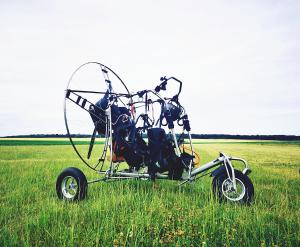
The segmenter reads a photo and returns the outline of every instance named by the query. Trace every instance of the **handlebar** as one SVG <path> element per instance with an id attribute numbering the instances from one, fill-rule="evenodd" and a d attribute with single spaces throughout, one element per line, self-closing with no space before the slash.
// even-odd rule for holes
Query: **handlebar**
<path id="1" fill-rule="evenodd" d="M 160 100 L 156 101 L 162 103 L 165 100 L 170 100 L 180 105 L 178 101 L 179 96 L 182 90 L 182 81 L 174 77 L 166 78 L 166 76 L 160 78 L 161 83 L 157 86 L 156 86 L 154 90 L 142 90 L 130 95 L 130 97 L 137 96 L 140 98 L 143 98 L 146 93 L 146 99 L 148 93 L 152 93 L 157 96 Z M 162 90 L 164 91 L 168 89 L 166 88 L 169 80 L 173 80 L 179 83 L 179 87 L 178 91 L 175 95 L 170 98 L 161 97 L 158 93 Z"/>
<path id="2" fill-rule="evenodd" d="M 178 97 L 181 92 L 182 88 L 182 81 L 181 81 L 178 79 L 174 77 L 167 78 L 165 77 L 161 77 L 160 80 L 161 82 L 162 80 L 161 84 L 160 84 L 155 88 L 155 92 L 159 93 L 161 89 L 162 90 L 165 91 L 166 89 L 167 84 L 169 80 L 174 80 L 180 84 L 179 87 L 178 93 L 173 97 L 177 96 Z"/>
<path id="3" fill-rule="evenodd" d="M 130 95 L 132 99 L 133 96 L 138 96 L 140 101 L 135 102 L 131 101 L 128 105 L 131 106 L 138 103 L 143 103 L 145 106 L 145 110 L 146 114 L 144 119 L 141 115 L 138 119 L 141 117 L 143 118 L 144 122 L 147 126 L 153 126 L 153 124 L 149 124 L 147 119 L 146 119 L 148 108 L 147 108 L 149 104 L 153 104 L 154 102 L 158 102 L 161 107 L 161 111 L 160 116 L 155 125 L 156 126 L 159 122 L 159 127 L 168 125 L 169 129 L 174 129 L 174 121 L 178 121 L 177 122 L 179 126 L 184 126 L 185 129 L 188 130 L 190 129 L 189 124 L 187 119 L 185 119 L 186 115 L 182 116 L 183 112 L 185 112 L 184 108 L 183 108 L 179 102 L 179 96 L 182 90 L 182 81 L 174 77 L 165 78 L 166 76 L 160 78 L 161 83 L 156 86 L 154 90 L 142 90 Z M 166 91 L 169 80 L 173 80 L 179 84 L 178 91 L 175 95 L 170 98 L 166 98 L 159 94 L 160 91 Z M 149 102 L 148 99 L 150 93 L 159 98 L 154 101 Z M 163 119 L 167 120 L 164 124 Z"/>

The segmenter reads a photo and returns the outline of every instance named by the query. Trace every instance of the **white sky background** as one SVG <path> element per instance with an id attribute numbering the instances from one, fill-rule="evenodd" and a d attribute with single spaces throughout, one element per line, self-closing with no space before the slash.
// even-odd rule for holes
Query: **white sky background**
<path id="1" fill-rule="evenodd" d="M 72 72 L 81 64 L 88 61 L 98 61 L 112 68 L 125 82 L 132 92 L 158 85 L 160 76 L 174 76 L 184 81 L 181 99 L 190 116 L 193 133 L 256 134 L 300 134 L 300 1 L 193 1 L 100 1 L 30 1 L 0 0 L 0 136 L 39 133 L 66 133 L 63 118 L 63 96 L 67 81 Z"/>

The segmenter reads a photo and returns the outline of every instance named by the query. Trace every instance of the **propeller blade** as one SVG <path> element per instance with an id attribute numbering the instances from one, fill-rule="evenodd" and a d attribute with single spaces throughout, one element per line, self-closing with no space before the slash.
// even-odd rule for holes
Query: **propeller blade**
<path id="1" fill-rule="evenodd" d="M 94 144 L 97 131 L 95 126 L 93 133 L 91 137 L 89 148 L 87 158 L 90 159 L 90 158 Z"/>

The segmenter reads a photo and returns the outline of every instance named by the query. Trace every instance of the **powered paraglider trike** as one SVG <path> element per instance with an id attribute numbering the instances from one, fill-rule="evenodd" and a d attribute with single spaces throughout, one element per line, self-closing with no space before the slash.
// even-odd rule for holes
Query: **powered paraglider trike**
<path id="1" fill-rule="evenodd" d="M 198 157 L 192 142 L 190 122 L 185 109 L 180 102 L 180 96 L 182 89 L 182 82 L 174 77 L 162 77 L 159 84 L 152 89 L 144 89 L 131 94 L 126 85 L 116 73 L 108 67 L 98 62 L 89 62 L 80 66 L 72 75 L 68 83 L 65 95 L 65 104 L 64 113 L 67 132 L 71 143 L 76 153 L 85 164 L 99 174 L 99 178 L 88 181 L 82 171 L 77 168 L 71 167 L 64 170 L 57 178 L 56 189 L 59 198 L 71 201 L 84 199 L 86 197 L 88 184 L 98 182 L 115 181 L 123 179 L 142 179 L 147 180 L 166 179 L 179 181 L 180 185 L 192 182 L 205 175 L 211 175 L 213 179 L 213 191 L 217 198 L 221 200 L 244 203 L 251 203 L 254 192 L 253 184 L 247 175 L 251 172 L 245 159 L 228 156 L 222 153 L 214 160 L 199 167 L 195 167 Z M 242 162 L 245 168 L 241 171 L 235 169 L 232 164 L 233 160 Z M 88 139 L 88 144 L 77 137 L 79 133 L 91 133 Z M 172 95 L 168 95 L 170 84 L 177 89 Z M 122 168 L 121 162 L 127 163 L 128 167 Z"/>

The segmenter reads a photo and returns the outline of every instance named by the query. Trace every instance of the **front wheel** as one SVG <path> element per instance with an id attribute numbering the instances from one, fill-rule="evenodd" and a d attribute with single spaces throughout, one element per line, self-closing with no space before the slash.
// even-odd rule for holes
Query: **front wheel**
<path id="1" fill-rule="evenodd" d="M 59 199 L 63 199 L 69 201 L 82 200 L 86 197 L 88 184 L 85 176 L 83 172 L 77 168 L 72 167 L 64 169 L 58 177 L 56 183 L 56 189 Z"/>
<path id="2" fill-rule="evenodd" d="M 236 188 L 236 190 L 234 190 L 232 181 L 228 177 L 227 173 L 222 173 L 215 177 L 214 178 L 212 183 L 214 196 L 215 195 L 220 201 L 225 201 L 243 203 L 248 204 L 252 202 L 254 194 L 254 188 L 252 183 L 249 177 L 241 172 L 237 170 L 235 170 Z"/>

